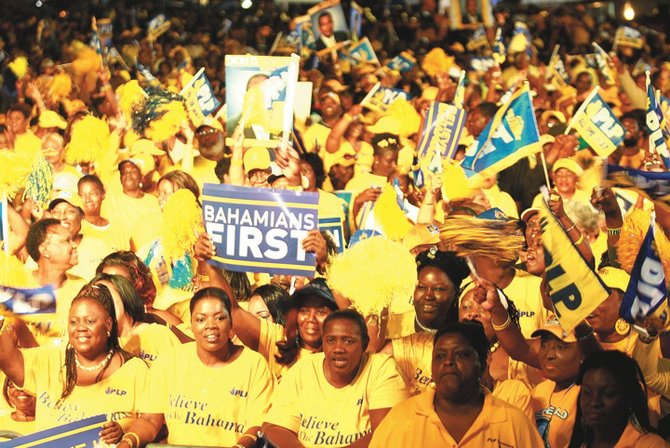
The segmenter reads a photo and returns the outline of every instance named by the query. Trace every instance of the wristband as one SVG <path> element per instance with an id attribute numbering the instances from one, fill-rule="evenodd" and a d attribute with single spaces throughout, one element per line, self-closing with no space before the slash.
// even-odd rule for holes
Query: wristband
<path id="1" fill-rule="evenodd" d="M 609 228 L 608 226 L 607 231 L 609 236 L 617 236 L 621 234 L 622 227 L 614 228 Z"/>
<path id="2" fill-rule="evenodd" d="M 491 319 L 491 323 L 493 328 L 496 332 L 505 330 L 506 329 L 510 326 L 512 322 L 509 313 L 508 313 L 505 321 L 503 324 L 499 325 L 495 324 Z"/>
<path id="3" fill-rule="evenodd" d="M 131 447 L 132 448 L 138 448 L 140 445 L 140 439 L 138 434 L 134 432 L 126 432 L 121 440 L 122 441 L 126 441 Z M 130 440 L 131 437 L 134 440 Z"/>

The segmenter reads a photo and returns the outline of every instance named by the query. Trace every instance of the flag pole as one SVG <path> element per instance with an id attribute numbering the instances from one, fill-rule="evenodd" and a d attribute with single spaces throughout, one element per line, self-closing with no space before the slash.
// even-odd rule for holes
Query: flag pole
<path id="1" fill-rule="evenodd" d="M 551 185 L 548 173 L 548 170 L 546 160 L 544 153 L 544 149 L 540 150 L 540 155 L 543 169 L 546 185 L 549 190 L 551 190 Z"/>

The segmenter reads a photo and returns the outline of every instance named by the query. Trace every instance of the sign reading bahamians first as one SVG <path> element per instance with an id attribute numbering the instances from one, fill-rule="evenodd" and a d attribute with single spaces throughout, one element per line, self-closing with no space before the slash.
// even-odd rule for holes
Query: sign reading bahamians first
<path id="1" fill-rule="evenodd" d="M 303 251 L 302 242 L 310 230 L 318 228 L 317 209 L 318 193 L 303 192 L 211 184 L 205 184 L 202 198 L 205 227 L 216 248 L 216 254 L 213 261 L 227 270 L 245 272 L 265 272 L 273 274 L 282 274 L 312 276 L 315 269 L 315 254 Z"/>

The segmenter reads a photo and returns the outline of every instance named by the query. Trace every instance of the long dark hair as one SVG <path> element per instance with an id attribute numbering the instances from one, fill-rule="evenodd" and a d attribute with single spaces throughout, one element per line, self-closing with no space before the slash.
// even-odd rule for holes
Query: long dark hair
<path id="1" fill-rule="evenodd" d="M 145 315 L 144 304 L 139 297 L 130 280 L 122 276 L 102 273 L 99 273 L 89 282 L 93 284 L 98 284 L 102 281 L 106 281 L 112 284 L 117 291 L 120 297 L 126 314 L 132 319 L 133 323 L 145 321 Z"/>
<path id="2" fill-rule="evenodd" d="M 98 302 L 105 310 L 112 320 L 112 326 L 107 342 L 107 351 L 111 350 L 114 354 L 119 353 L 122 359 L 122 364 L 134 356 L 121 348 L 118 336 L 118 323 L 115 316 L 115 311 L 112 296 L 108 288 L 104 285 L 96 285 L 89 283 L 82 288 L 72 302 L 73 306 L 77 301 L 84 300 L 93 300 Z M 66 379 L 63 391 L 60 398 L 56 404 L 58 408 L 72 392 L 77 382 L 76 351 L 69 342 L 66 348 L 65 361 Z M 105 373 L 114 357 L 113 355 L 106 363 L 95 379 L 96 383 L 103 379 Z"/>
<path id="3" fill-rule="evenodd" d="M 637 362 L 624 353 L 616 350 L 609 350 L 597 352 L 585 359 L 580 368 L 576 384 L 581 385 L 586 373 L 591 370 L 602 369 L 606 370 L 613 375 L 622 392 L 624 399 L 628 400 L 629 418 L 634 418 L 642 429 L 648 432 L 653 432 L 649 419 L 649 413 L 647 397 L 647 388 L 644 376 Z M 582 424 L 580 400 L 582 391 L 580 391 L 578 401 L 575 425 L 569 447 L 578 448 L 585 444 L 590 445 L 594 436 L 591 429 Z"/>

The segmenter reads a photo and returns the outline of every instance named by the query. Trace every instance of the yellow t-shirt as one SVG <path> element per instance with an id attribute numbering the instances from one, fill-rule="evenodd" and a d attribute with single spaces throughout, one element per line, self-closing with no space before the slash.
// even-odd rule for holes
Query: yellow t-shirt
<path id="1" fill-rule="evenodd" d="M 577 409 L 577 403 L 580 387 L 576 385 L 571 386 L 561 391 L 554 392 L 555 384 L 552 380 L 546 380 L 534 388 L 532 392 L 532 406 L 535 413 L 536 426 L 546 445 L 552 448 L 563 448 L 568 447 L 573 431 Z"/>
<path id="2" fill-rule="evenodd" d="M 273 398 L 273 403 L 265 421 L 288 429 L 296 433 L 302 444 L 306 447 L 328 446 L 333 448 L 346 446 L 372 431 L 369 415 L 369 410 L 391 408 L 408 396 L 405 385 L 393 359 L 383 354 L 364 355 L 359 373 L 351 384 L 342 388 L 333 387 L 325 377 L 323 365 L 325 354 L 319 353 L 303 357 L 290 369 L 286 372 Z"/>
<path id="3" fill-rule="evenodd" d="M 67 322 L 72 301 L 87 282 L 83 279 L 67 273 L 67 278 L 61 287 L 55 290 L 56 300 L 56 312 L 52 313 L 25 315 L 23 318 L 31 332 L 40 346 L 64 344 L 67 340 L 67 331 L 68 327 Z M 29 288 L 37 288 L 42 286 L 33 280 L 31 284 L 25 286 Z"/>
<path id="4" fill-rule="evenodd" d="M 11 431 L 19 434 L 23 436 L 29 435 L 37 431 L 36 425 L 35 421 L 26 422 L 22 421 L 17 421 L 13 420 L 10 414 L 0 417 L 0 431 Z M 0 442 L 10 440 L 0 437 Z"/>
<path id="5" fill-rule="evenodd" d="M 208 367 L 201 362 L 196 351 L 196 343 L 192 342 L 177 347 L 159 358 L 150 370 L 148 392 L 141 406 L 141 412 L 164 414 L 169 433 L 168 440 L 169 444 L 212 446 L 233 446 L 248 429 L 262 424 L 264 414 L 268 409 L 273 388 L 273 380 L 265 360 L 257 353 L 244 347 L 239 357 L 223 367 Z"/>
<path id="6" fill-rule="evenodd" d="M 77 248 L 78 260 L 78 264 L 69 270 L 70 273 L 86 280 L 92 279 L 95 275 L 96 268 L 100 263 L 108 254 L 112 253 L 112 249 L 103 241 L 97 238 L 89 236 L 83 236 Z"/>
<path id="7" fill-rule="evenodd" d="M 85 220 L 82 221 L 81 233 L 86 236 L 94 237 L 102 241 L 110 248 L 111 252 L 130 250 L 130 235 L 127 231 L 127 229 L 115 222 L 110 221 L 106 226 L 97 226 Z"/>
<path id="8" fill-rule="evenodd" d="M 161 229 L 162 217 L 162 213 L 158 203 L 158 199 L 154 195 L 146 194 L 141 198 L 132 198 L 123 193 L 120 185 L 109 187 L 107 194 L 106 199 L 103 203 L 102 215 L 107 217 L 111 221 L 117 222 L 125 227 L 125 232 L 131 235 L 136 248 L 140 248 L 153 242 L 156 238 L 156 229 Z"/>
<path id="9" fill-rule="evenodd" d="M 36 411 L 36 423 L 38 429 L 45 429 L 102 414 L 111 414 L 112 420 L 120 420 L 132 417 L 137 413 L 140 396 L 145 392 L 148 368 L 144 362 L 136 358 L 132 358 L 111 375 L 97 383 L 86 386 L 75 386 L 72 392 L 57 409 L 56 405 L 62 395 L 65 379 L 65 352 L 63 348 L 40 347 L 22 350 L 25 366 L 25 379 L 23 389 L 37 396 Z"/>
<path id="10" fill-rule="evenodd" d="M 409 389 L 410 395 L 417 395 L 427 390 L 432 380 L 432 355 L 434 334 L 426 332 L 421 332 L 392 340 L 393 350 L 393 355 L 398 365 L 400 371 Z"/>
<path id="11" fill-rule="evenodd" d="M 533 425 L 521 411 L 489 393 L 485 396 L 483 408 L 471 426 L 458 444 L 445 428 L 434 409 L 435 390 L 430 389 L 425 392 L 400 403 L 390 411 L 375 432 L 369 447 L 374 448 L 416 447 L 489 448 L 507 447 L 511 448 L 542 447 L 542 443 Z"/>
<path id="12" fill-rule="evenodd" d="M 204 183 L 220 184 L 219 180 L 216 175 L 215 170 L 217 162 L 212 161 L 203 157 L 199 156 L 194 158 L 193 163 L 193 169 L 191 173 L 192 177 L 196 180 L 201 191 L 202 191 Z"/>
<path id="13" fill-rule="evenodd" d="M 279 353 L 275 342 L 284 340 L 284 327 L 279 324 L 270 322 L 265 319 L 259 319 L 260 325 L 260 330 L 258 352 L 266 359 L 275 378 L 279 383 L 284 373 L 291 367 L 276 362 L 275 355 Z M 311 354 L 309 350 L 303 347 L 299 350 L 296 362 L 303 356 Z"/>
<path id="14" fill-rule="evenodd" d="M 655 434 L 643 432 L 639 430 L 629 421 L 621 436 L 613 448 L 666 448 L 670 447 L 670 444 L 666 443 L 661 437 Z"/>
<path id="15" fill-rule="evenodd" d="M 166 353 L 174 347 L 182 344 L 176 336 L 167 326 L 155 323 L 144 323 L 135 328 L 131 335 L 119 338 L 122 348 L 148 363 L 150 367 L 154 364 L 161 354 Z"/>

